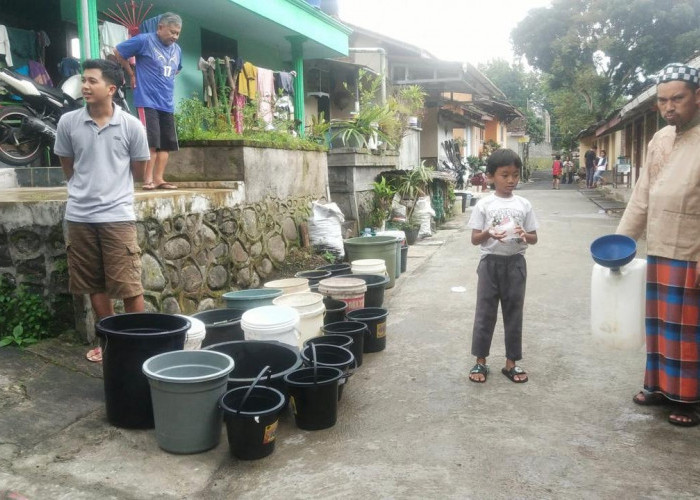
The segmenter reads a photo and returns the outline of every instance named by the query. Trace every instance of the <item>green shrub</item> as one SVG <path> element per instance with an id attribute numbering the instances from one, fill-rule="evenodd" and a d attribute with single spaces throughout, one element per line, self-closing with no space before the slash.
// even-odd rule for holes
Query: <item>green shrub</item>
<path id="1" fill-rule="evenodd" d="M 31 344 L 49 336 L 49 326 L 51 322 L 51 314 L 42 297 L 38 294 L 32 292 L 22 285 L 16 286 L 4 277 L 0 277 L 0 347 L 13 344 L 20 346 Z"/>

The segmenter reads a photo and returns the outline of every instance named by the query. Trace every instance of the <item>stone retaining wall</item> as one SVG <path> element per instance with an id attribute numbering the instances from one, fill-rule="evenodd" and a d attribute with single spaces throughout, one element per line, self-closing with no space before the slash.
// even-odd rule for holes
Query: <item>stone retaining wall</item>
<path id="1" fill-rule="evenodd" d="M 255 203 L 239 203 L 236 190 L 216 190 L 208 194 L 188 192 L 141 200 L 136 202 L 138 240 L 142 250 L 143 278 L 147 310 L 186 314 L 221 306 L 220 295 L 230 290 L 260 286 L 267 276 L 285 260 L 288 250 L 299 245 L 298 225 L 309 216 L 311 200 L 318 198 L 311 195 L 284 200 L 270 197 Z M 62 329 L 74 323 L 78 331 L 88 339 L 92 339 L 93 323 L 88 297 L 71 297 L 68 293 L 68 278 L 63 225 L 64 202 L 55 201 L 4 205 L 0 206 L 0 274 L 44 296 L 56 315 Z"/>

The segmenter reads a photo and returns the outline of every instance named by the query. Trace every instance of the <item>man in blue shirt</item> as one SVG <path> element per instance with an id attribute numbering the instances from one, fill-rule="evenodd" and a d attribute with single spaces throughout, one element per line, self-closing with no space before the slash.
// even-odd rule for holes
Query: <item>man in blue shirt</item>
<path id="1" fill-rule="evenodd" d="M 115 50 L 115 56 L 129 76 L 134 93 L 134 105 L 138 108 L 140 118 L 146 127 L 151 158 L 145 170 L 143 190 L 161 189 L 177 189 L 176 185 L 164 181 L 164 174 L 170 151 L 178 151 L 178 143 L 174 120 L 174 77 L 181 69 L 181 49 L 177 43 L 180 34 L 182 23 L 181 16 L 168 12 L 160 16 L 156 33 L 144 33 L 118 44 Z M 127 60 L 134 55 L 136 59 L 136 70 L 138 74 L 138 83 L 133 69 Z"/>

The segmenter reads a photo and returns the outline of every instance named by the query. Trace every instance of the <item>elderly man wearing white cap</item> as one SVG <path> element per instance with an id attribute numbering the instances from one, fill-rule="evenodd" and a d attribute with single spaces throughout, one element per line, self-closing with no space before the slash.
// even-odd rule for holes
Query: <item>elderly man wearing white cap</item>
<path id="1" fill-rule="evenodd" d="M 647 358 L 643 391 L 634 396 L 633 401 L 641 405 L 673 405 L 668 421 L 675 425 L 690 427 L 700 423 L 697 406 L 700 401 L 700 99 L 698 68 L 673 63 L 666 66 L 660 74 L 657 87 L 657 107 L 668 125 L 657 132 L 649 143 L 646 162 L 616 232 L 638 239 L 646 229 L 647 237 L 646 339 Z"/>

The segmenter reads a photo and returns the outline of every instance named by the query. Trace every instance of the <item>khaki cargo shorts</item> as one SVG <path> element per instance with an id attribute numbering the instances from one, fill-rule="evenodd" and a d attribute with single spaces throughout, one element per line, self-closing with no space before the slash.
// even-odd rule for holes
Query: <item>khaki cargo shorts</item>
<path id="1" fill-rule="evenodd" d="M 73 294 L 82 294 L 105 293 L 112 298 L 121 299 L 135 297 L 143 294 L 141 279 L 141 251 L 137 242 L 136 223 L 131 221 L 106 223 L 82 223 L 67 221 L 67 256 L 69 272 L 69 291 Z"/>

